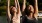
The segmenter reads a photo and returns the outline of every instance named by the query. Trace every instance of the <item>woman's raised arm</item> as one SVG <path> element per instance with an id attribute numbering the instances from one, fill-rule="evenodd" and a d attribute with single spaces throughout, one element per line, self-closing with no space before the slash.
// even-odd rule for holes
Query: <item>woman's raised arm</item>
<path id="1" fill-rule="evenodd" d="M 38 5 L 37 0 L 34 0 L 34 15 L 37 20 L 38 12 Z"/>
<path id="2" fill-rule="evenodd" d="M 10 0 L 8 0 L 8 4 L 7 13 L 8 19 L 8 23 L 10 23 L 11 17 L 10 10 L 9 6 L 10 8 Z"/>
<path id="3" fill-rule="evenodd" d="M 26 6 L 26 0 L 23 0 L 23 3 L 22 12 L 25 10 Z"/>

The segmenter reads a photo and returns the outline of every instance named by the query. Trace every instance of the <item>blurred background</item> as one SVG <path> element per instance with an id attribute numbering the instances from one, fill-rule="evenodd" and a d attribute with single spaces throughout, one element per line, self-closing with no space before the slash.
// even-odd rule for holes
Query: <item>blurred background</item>
<path id="1" fill-rule="evenodd" d="M 9 1 L 5 0 L 0 0 L 0 23 L 7 23 L 7 21 L 6 10 L 8 3 L 7 2 Z M 38 15 L 38 23 L 42 23 L 42 0 L 38 0 L 38 12 L 39 10 Z M 26 5 L 32 4 L 33 5 L 34 4 L 33 0 L 27 0 L 26 3 Z M 10 6 L 14 5 L 14 0 L 10 0 Z M 20 6 L 22 6 L 22 2 L 23 4 L 22 0 L 19 0 Z"/>

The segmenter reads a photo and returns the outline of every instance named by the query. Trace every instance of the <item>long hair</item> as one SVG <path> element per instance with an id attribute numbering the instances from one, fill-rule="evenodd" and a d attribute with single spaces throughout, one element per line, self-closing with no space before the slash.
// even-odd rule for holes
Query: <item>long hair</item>
<path id="1" fill-rule="evenodd" d="M 29 8 L 29 4 L 25 9 L 26 16 L 27 14 L 29 17 L 30 13 L 31 13 L 33 12 L 28 9 Z M 31 6 L 33 7 L 32 4 Z"/>

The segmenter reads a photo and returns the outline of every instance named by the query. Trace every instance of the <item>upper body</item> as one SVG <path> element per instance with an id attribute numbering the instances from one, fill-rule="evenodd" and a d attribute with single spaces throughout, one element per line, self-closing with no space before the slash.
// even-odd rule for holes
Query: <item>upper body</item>
<path id="1" fill-rule="evenodd" d="M 27 14 L 23 16 L 23 23 L 37 23 L 37 20 L 34 15 L 35 13 L 34 14 L 34 9 L 32 5 L 30 5 L 26 8 L 25 9 L 25 14 Z"/>

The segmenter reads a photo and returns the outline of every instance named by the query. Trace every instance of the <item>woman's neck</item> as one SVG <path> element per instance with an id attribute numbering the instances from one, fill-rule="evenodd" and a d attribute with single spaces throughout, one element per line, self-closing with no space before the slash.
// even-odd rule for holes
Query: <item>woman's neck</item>
<path id="1" fill-rule="evenodd" d="M 27 17 L 32 18 L 33 18 L 33 13 L 29 13 L 31 14 Z"/>

